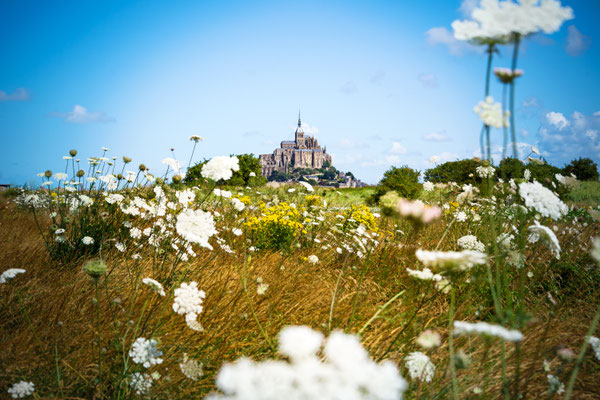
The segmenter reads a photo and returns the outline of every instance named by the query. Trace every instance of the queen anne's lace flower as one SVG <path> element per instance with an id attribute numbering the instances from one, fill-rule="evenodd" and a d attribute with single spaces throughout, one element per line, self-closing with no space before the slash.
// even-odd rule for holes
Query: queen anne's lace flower
<path id="1" fill-rule="evenodd" d="M 589 338 L 589 343 L 591 347 L 594 352 L 596 359 L 598 359 L 600 362 L 600 338 L 592 336 L 590 337 Z"/>
<path id="2" fill-rule="evenodd" d="M 246 358 L 241 359 L 232 364 L 226 364 L 221 368 L 216 381 L 217 386 L 224 394 L 211 394 L 207 400 L 232 399 L 244 400 L 251 399 L 308 399 L 331 400 L 345 399 L 384 400 L 400 399 L 408 384 L 399 374 L 395 365 L 389 361 L 378 364 L 372 361 L 367 353 L 361 346 L 357 337 L 339 332 L 332 333 L 326 343 L 324 350 L 324 359 L 319 358 L 317 352 L 321 346 L 322 335 L 306 327 L 287 327 L 280 332 L 280 343 L 285 343 L 279 351 L 290 356 L 290 362 L 271 360 L 256 363 Z M 297 345 L 301 350 L 293 348 Z"/>
<path id="3" fill-rule="evenodd" d="M 203 375 L 203 370 L 202 365 L 197 361 L 193 359 L 188 358 L 188 354 L 184 353 L 182 362 L 179 365 L 181 372 L 189 379 L 195 381 Z"/>
<path id="4" fill-rule="evenodd" d="M 470 269 L 476 265 L 485 264 L 487 260 L 486 254 L 477 251 L 467 250 L 459 252 L 426 251 L 420 249 L 416 251 L 416 256 L 425 266 L 439 271 L 450 270 L 455 270 L 462 271 Z"/>
<path id="5" fill-rule="evenodd" d="M 222 179 L 227 180 L 231 178 L 233 174 L 233 171 L 239 171 L 239 161 L 237 157 L 220 156 L 216 156 L 202 166 L 201 173 L 203 177 L 211 179 L 217 181 Z"/>
<path id="6" fill-rule="evenodd" d="M 421 352 L 411 352 L 405 359 L 405 365 L 409 372 L 411 379 L 417 379 L 426 382 L 430 382 L 433 378 L 435 371 L 435 366 L 430 360 L 428 356 Z"/>
<path id="7" fill-rule="evenodd" d="M 459 247 L 465 250 L 472 250 L 477 251 L 482 253 L 485 252 L 485 246 L 478 240 L 476 236 L 472 235 L 467 235 L 458 239 L 457 243 Z"/>
<path id="8" fill-rule="evenodd" d="M 426 192 L 430 192 L 433 191 L 435 186 L 434 185 L 432 182 L 427 182 L 429 181 L 425 182 L 424 181 L 423 188 Z"/>
<path id="9" fill-rule="evenodd" d="M 483 0 L 479 7 L 475 8 L 471 14 L 472 20 L 461 21 L 457 20 L 452 23 L 455 38 L 459 40 L 477 40 L 494 39 L 498 40 L 506 38 L 515 33 L 525 36 L 540 31 L 547 33 L 553 33 L 557 31 L 565 20 L 573 19 L 573 10 L 569 7 L 562 7 L 560 2 L 555 0 L 542 0 L 540 4 L 537 0 L 523 0 L 518 3 L 511 1 Z"/>
<path id="10" fill-rule="evenodd" d="M 317 264 L 319 261 L 318 257 L 315 255 L 309 255 L 307 258 L 308 262 L 310 262 L 312 264 Z"/>
<path id="11" fill-rule="evenodd" d="M 153 380 L 150 375 L 145 373 L 136 372 L 130 375 L 130 387 L 134 390 L 136 394 L 141 395 L 147 394 L 150 390 L 152 386 Z"/>
<path id="12" fill-rule="evenodd" d="M 441 338 L 440 334 L 434 331 L 430 330 L 426 330 L 420 334 L 416 340 L 417 344 L 425 349 L 429 349 L 439 347 L 441 344 Z"/>
<path id="13" fill-rule="evenodd" d="M 190 242 L 199 244 L 201 246 L 212 250 L 212 246 L 208 242 L 209 238 L 217 233 L 213 216 L 209 212 L 205 212 L 201 210 L 196 210 L 186 209 L 177 216 L 176 229 L 178 234 L 186 240 Z"/>
<path id="14" fill-rule="evenodd" d="M 408 275 L 417 278 L 417 279 L 426 280 L 440 281 L 444 278 L 442 276 L 438 274 L 434 274 L 429 268 L 424 268 L 422 271 L 418 270 L 414 270 L 407 268 Z"/>
<path id="15" fill-rule="evenodd" d="M 454 334 L 458 335 L 479 334 L 498 337 L 508 341 L 519 342 L 523 337 L 522 333 L 516 330 L 509 330 L 501 326 L 487 323 L 485 322 L 480 322 L 472 323 L 464 321 L 454 321 Z"/>
<path id="16" fill-rule="evenodd" d="M 539 224 L 539 222 L 535 220 L 535 224 L 527 228 L 531 233 L 529 240 L 534 244 L 540 237 L 557 259 L 560 259 L 560 255 L 561 249 L 559 242 L 555 234 L 551 229 Z"/>
<path id="17" fill-rule="evenodd" d="M 497 128 L 508 127 L 508 120 L 509 112 L 505 111 L 503 116 L 501 104 L 493 101 L 493 97 L 489 96 L 485 100 L 478 103 L 474 108 L 474 110 L 478 115 L 485 125 Z M 480 172 L 478 167 L 478 173 Z M 486 169 L 486 175 L 488 172 Z"/>
<path id="18" fill-rule="evenodd" d="M 159 295 L 164 297 L 166 294 L 164 289 L 161 283 L 151 278 L 142 278 L 142 283 L 146 285 L 159 294 Z"/>
<path id="19" fill-rule="evenodd" d="M 6 283 L 17 275 L 25 272 L 27 271 L 23 269 L 14 268 L 4 271 L 0 276 L 0 284 L 2 284 Z"/>
<path id="20" fill-rule="evenodd" d="M 205 292 L 201 290 L 198 290 L 197 283 L 193 281 L 189 283 L 182 283 L 181 286 L 174 291 L 174 297 L 173 310 L 178 314 L 186 316 L 186 322 L 193 330 L 201 330 L 201 325 L 199 329 L 194 329 L 197 317 L 203 310 L 202 302 L 205 297 Z"/>
<path id="21" fill-rule="evenodd" d="M 13 399 L 23 398 L 33 394 L 35 390 L 34 385 L 32 382 L 21 381 L 14 384 L 8 389 L 8 393 L 10 394 Z"/>
<path id="22" fill-rule="evenodd" d="M 526 206 L 533 208 L 543 216 L 550 217 L 555 220 L 559 219 L 568 212 L 568 208 L 553 192 L 546 188 L 535 180 L 534 182 L 523 182 L 519 184 L 519 192 L 524 201 Z"/>
<path id="23" fill-rule="evenodd" d="M 154 365 L 162 364 L 163 360 L 161 357 L 163 353 L 157 349 L 157 341 L 153 339 L 149 340 L 141 337 L 134 342 L 130 351 L 129 355 L 136 364 L 142 364 L 144 367 L 148 368 Z"/>

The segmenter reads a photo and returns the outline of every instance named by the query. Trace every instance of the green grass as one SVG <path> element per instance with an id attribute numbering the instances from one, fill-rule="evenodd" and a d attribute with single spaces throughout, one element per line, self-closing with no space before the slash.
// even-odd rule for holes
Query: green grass
<path id="1" fill-rule="evenodd" d="M 351 188 L 329 189 L 325 191 L 325 198 L 329 205 L 336 207 L 344 207 L 356 204 L 365 204 L 368 197 L 375 193 L 376 187 L 363 187 L 361 188 Z"/>
<path id="2" fill-rule="evenodd" d="M 567 200 L 581 206 L 584 205 L 595 207 L 600 205 L 600 182 L 596 181 L 582 181 L 578 188 L 573 189 L 567 196 Z"/>

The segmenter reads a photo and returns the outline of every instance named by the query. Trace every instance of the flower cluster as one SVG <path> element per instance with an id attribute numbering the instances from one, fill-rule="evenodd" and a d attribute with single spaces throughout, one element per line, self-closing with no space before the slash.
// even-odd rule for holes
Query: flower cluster
<path id="1" fill-rule="evenodd" d="M 565 215 L 568 211 L 568 207 L 551 191 L 535 180 L 534 182 L 523 182 L 518 185 L 520 194 L 524 201 L 526 206 L 534 209 L 544 217 L 549 217 L 556 220 Z"/>
<path id="2" fill-rule="evenodd" d="M 14 278 L 16 275 L 21 274 L 26 272 L 26 270 L 17 268 L 12 268 L 3 272 L 0 276 L 0 284 L 3 284 Z"/>
<path id="3" fill-rule="evenodd" d="M 411 352 L 405 359 L 405 365 L 409 372 L 409 376 L 413 379 L 417 379 L 426 382 L 430 382 L 433 378 L 435 371 L 435 365 L 431 361 L 428 356 L 421 352 Z"/>
<path id="4" fill-rule="evenodd" d="M 130 351 L 129 355 L 136 364 L 142 364 L 144 367 L 148 368 L 154 365 L 162 364 L 163 360 L 161 357 L 163 353 L 157 349 L 157 341 L 153 339 L 149 340 L 141 337 L 134 342 Z"/>
<path id="5" fill-rule="evenodd" d="M 217 233 L 215 226 L 213 215 L 211 213 L 199 210 L 186 209 L 177 216 L 177 221 L 176 225 L 177 233 L 183 238 L 189 242 L 198 244 L 201 246 L 212 250 L 212 247 L 208 241 L 210 237 Z"/>
<path id="6" fill-rule="evenodd" d="M 293 326 L 282 329 L 279 336 L 280 342 L 279 351 L 290 359 L 290 362 L 270 360 L 256 362 L 243 358 L 232 364 L 227 364 L 222 367 L 216 379 L 217 386 L 224 394 L 212 394 L 206 398 L 210 400 L 229 399 L 318 399 L 322 400 L 353 399 L 385 400 L 400 399 L 408 384 L 399 374 L 395 365 L 389 361 L 378 364 L 372 361 L 356 336 L 345 334 L 339 331 L 332 333 L 326 341 L 323 350 L 325 358 L 322 362 L 317 354 L 323 344 L 323 335 L 305 326 Z"/>
<path id="7" fill-rule="evenodd" d="M 203 177 L 216 181 L 221 180 L 226 180 L 230 179 L 233 175 L 233 171 L 239 171 L 239 161 L 237 157 L 220 156 L 216 156 L 202 166 L 201 173 Z"/>
<path id="8" fill-rule="evenodd" d="M 175 312 L 180 315 L 185 315 L 188 326 L 195 330 L 200 330 L 197 321 L 197 317 L 203 310 L 202 302 L 205 297 L 205 292 L 198 289 L 197 282 L 193 281 L 189 283 L 182 283 L 179 288 L 175 289 L 174 294 L 174 302 L 172 307 Z"/>
<path id="9" fill-rule="evenodd" d="M 507 341 L 516 342 L 521 341 L 523 337 L 522 333 L 516 330 L 509 330 L 501 326 L 487 323 L 485 322 L 480 322 L 472 323 L 464 321 L 454 321 L 454 329 L 453 333 L 456 335 L 462 335 L 477 334 L 502 338 Z"/>
<path id="10" fill-rule="evenodd" d="M 458 238 L 457 243 L 459 247 L 465 250 L 470 250 L 477 251 L 483 253 L 485 252 L 485 245 L 478 240 L 476 236 L 472 235 L 468 235 Z"/>
<path id="11" fill-rule="evenodd" d="M 426 251 L 419 248 L 416 252 L 416 256 L 425 266 L 437 271 L 464 271 L 472 268 L 477 265 L 485 264 L 487 260 L 486 254 L 478 251 L 466 250 L 460 252 Z"/>
<path id="12" fill-rule="evenodd" d="M 493 39 L 502 40 L 515 33 L 525 36 L 541 30 L 547 33 L 552 33 L 557 31 L 565 20 L 573 19 L 573 10 L 569 7 L 562 7 L 559 1 L 553 0 L 543 0 L 538 6 L 538 0 L 521 0 L 519 4 L 511 1 L 483 0 L 480 6 L 472 11 L 472 20 L 460 21 L 456 20 L 452 24 L 455 38 L 461 40 L 478 40 Z"/>
<path id="13" fill-rule="evenodd" d="M 33 394 L 35 390 L 34 386 L 36 386 L 31 382 L 21 381 L 14 384 L 8 389 L 8 393 L 10 394 L 13 399 L 23 398 Z"/>
<path id="14" fill-rule="evenodd" d="M 493 97 L 489 96 L 484 100 L 478 103 L 474 108 L 474 110 L 478 115 L 485 125 L 497 128 L 508 127 L 508 120 L 509 112 L 505 111 L 503 115 L 502 111 L 502 107 L 499 102 L 494 102 Z"/>

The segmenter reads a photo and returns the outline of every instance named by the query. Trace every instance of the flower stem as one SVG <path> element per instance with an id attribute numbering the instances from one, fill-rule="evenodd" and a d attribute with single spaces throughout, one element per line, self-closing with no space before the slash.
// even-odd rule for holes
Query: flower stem
<path id="1" fill-rule="evenodd" d="M 450 367 L 452 383 L 452 389 L 453 399 L 457 400 L 459 399 L 458 392 L 455 363 L 454 359 L 453 338 L 453 326 L 454 314 L 455 292 L 454 286 L 451 286 L 450 297 L 449 319 L 448 334 L 448 338 L 450 361 Z"/>
<path id="2" fill-rule="evenodd" d="M 513 78 L 510 84 L 510 115 L 511 135 L 513 151 L 513 157 L 518 158 L 516 139 L 515 119 L 514 106 L 515 80 L 514 78 L 516 69 L 520 40 L 520 34 L 516 33 L 514 35 L 514 48 L 512 62 L 512 74 Z"/>

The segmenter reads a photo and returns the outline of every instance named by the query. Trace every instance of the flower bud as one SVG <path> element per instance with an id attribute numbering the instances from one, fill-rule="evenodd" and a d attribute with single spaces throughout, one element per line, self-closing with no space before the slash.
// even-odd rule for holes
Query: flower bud
<path id="1" fill-rule="evenodd" d="M 177 183 L 176 184 L 181 182 L 182 180 L 181 176 L 179 175 L 174 175 L 172 178 L 173 183 Z"/>
<path id="2" fill-rule="evenodd" d="M 77 153 L 77 150 L 73 149 L 72 148 L 69 152 L 69 154 L 73 157 L 75 157 Z"/>
<path id="3" fill-rule="evenodd" d="M 141 171 L 145 171 L 147 169 L 145 165 L 144 164 L 140 164 L 139 166 L 139 170 Z"/>
<path id="4" fill-rule="evenodd" d="M 158 185 L 162 185 L 164 182 L 164 180 L 162 178 L 158 177 L 157 179 L 156 177 L 156 182 Z"/>
<path id="5" fill-rule="evenodd" d="M 77 171 L 76 176 L 81 178 L 82 177 L 85 175 L 85 171 L 81 169 Z"/>
<path id="6" fill-rule="evenodd" d="M 48 178 L 52 177 L 52 173 L 53 174 L 51 170 L 47 170 L 44 172 L 44 176 L 47 178 Z"/>
<path id="7" fill-rule="evenodd" d="M 123 156 L 123 162 L 126 164 L 132 161 L 132 159 L 126 156 Z"/>
<path id="8" fill-rule="evenodd" d="M 100 259 L 94 259 L 96 260 L 91 260 L 86 263 L 83 268 L 83 271 L 91 277 L 95 279 L 99 278 L 106 273 L 107 268 L 105 263 Z"/>

